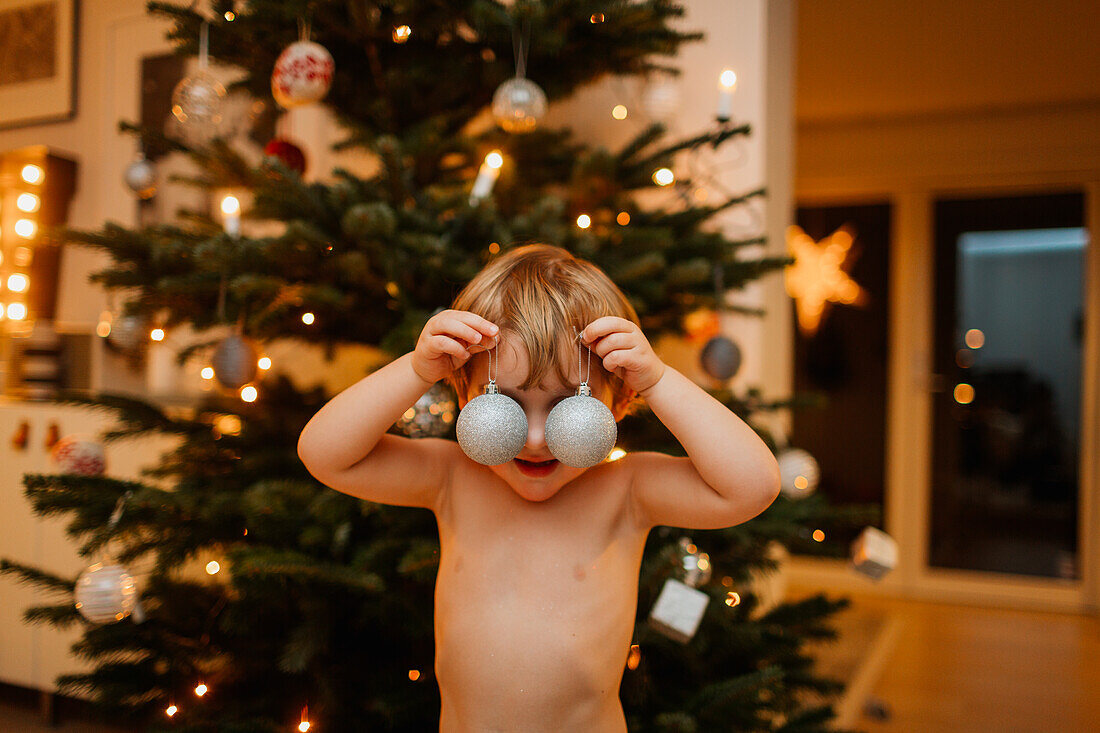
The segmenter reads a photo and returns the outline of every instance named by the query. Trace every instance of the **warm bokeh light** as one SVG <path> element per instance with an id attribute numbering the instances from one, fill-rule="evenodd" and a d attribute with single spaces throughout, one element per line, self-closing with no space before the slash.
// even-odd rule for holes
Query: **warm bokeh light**
<path id="1" fill-rule="evenodd" d="M 956 352 L 955 361 L 957 366 L 964 369 L 969 368 L 974 364 L 974 352 L 968 349 L 960 349 Z"/>
<path id="2" fill-rule="evenodd" d="M 732 587 L 733 581 L 732 576 L 724 576 L 721 580 L 721 584 L 725 587 Z"/>
<path id="3" fill-rule="evenodd" d="M 207 563 L 205 568 L 206 572 L 210 575 L 216 575 L 220 570 L 220 564 L 216 561 L 211 561 Z"/>
<path id="4" fill-rule="evenodd" d="M 486 155 L 485 164 L 494 169 L 498 169 L 502 167 L 503 163 L 503 158 L 502 153 L 498 150 L 494 150 Z"/>
<path id="5" fill-rule="evenodd" d="M 14 230 L 17 235 L 26 238 L 32 238 L 35 234 L 37 230 L 37 225 L 33 220 L 24 218 L 16 221 L 14 226 Z"/>
<path id="6" fill-rule="evenodd" d="M 270 369 L 272 363 L 270 358 L 265 356 L 260 358 L 257 363 L 259 369 L 266 370 Z"/>
<path id="7" fill-rule="evenodd" d="M 240 212 L 240 202 L 238 198 L 232 195 L 226 195 L 221 202 L 221 209 L 223 214 L 230 215 L 236 214 Z"/>
<path id="8" fill-rule="evenodd" d="M 298 730 L 302 733 L 306 733 L 310 729 L 310 725 L 309 721 L 303 721 L 299 723 Z"/>
<path id="9" fill-rule="evenodd" d="M 612 461 L 620 459 L 628 453 L 623 449 L 616 446 L 609 454 L 607 460 Z"/>
<path id="10" fill-rule="evenodd" d="M 150 338 L 155 341 L 162 341 L 165 337 L 165 331 L 160 328 L 154 328 L 150 333 Z"/>
<path id="11" fill-rule="evenodd" d="M 721 72 L 719 82 L 721 88 L 725 91 L 730 91 L 736 86 L 737 80 L 737 74 L 731 69 L 726 68 Z"/>
<path id="12" fill-rule="evenodd" d="M 488 251 L 492 254 L 497 254 L 500 250 L 500 246 L 498 242 L 491 242 L 488 247 Z"/>
<path id="13" fill-rule="evenodd" d="M 33 259 L 33 251 L 31 247 L 21 245 L 16 247 L 11 258 L 16 267 L 29 267 Z"/>
<path id="14" fill-rule="evenodd" d="M 213 379 L 215 375 L 215 372 L 213 368 L 209 366 L 202 368 L 200 374 L 203 379 Z"/>
<path id="15" fill-rule="evenodd" d="M 631 645 L 627 660 L 626 665 L 629 670 L 636 670 L 640 663 L 641 657 L 640 645 L 635 644 Z"/>
<path id="16" fill-rule="evenodd" d="M 14 292 L 25 292 L 29 286 L 29 279 L 24 273 L 14 273 L 7 279 L 7 287 Z"/>
<path id="17" fill-rule="evenodd" d="M 235 20 L 236 16 L 233 11 L 226 11 L 223 16 L 227 22 L 231 22 Z"/>
<path id="18" fill-rule="evenodd" d="M 171 703 L 165 710 L 167 716 L 171 717 L 175 715 L 178 710 L 177 706 Z"/>
<path id="19" fill-rule="evenodd" d="M 25 304 L 21 303 L 12 303 L 8 306 L 7 315 L 10 320 L 16 321 L 20 321 L 26 318 L 27 314 L 27 309 Z"/>
<path id="20" fill-rule="evenodd" d="M 591 225 L 591 217 L 586 214 L 582 214 L 577 217 L 576 222 L 578 227 L 582 229 L 588 229 Z"/>
<path id="21" fill-rule="evenodd" d="M 240 391 L 240 398 L 245 402 L 252 403 L 258 398 L 258 391 L 256 387 L 252 385 L 245 385 Z"/>
<path id="22" fill-rule="evenodd" d="M 420 671 L 415 669 L 410 669 L 408 673 L 408 678 L 409 676 L 410 681 L 417 681 L 420 677 Z"/>
<path id="23" fill-rule="evenodd" d="M 984 333 L 979 329 L 974 328 L 967 331 L 964 339 L 967 346 L 972 349 L 980 349 L 984 344 Z"/>
<path id="24" fill-rule="evenodd" d="M 692 554 L 696 554 L 699 550 L 695 544 L 692 543 L 687 545 L 685 549 L 687 553 Z"/>
<path id="25" fill-rule="evenodd" d="M 629 213 L 625 211 L 622 211 L 617 214 L 616 221 L 620 226 L 625 226 L 629 224 L 631 219 Z"/>
<path id="26" fill-rule="evenodd" d="M 786 292 L 796 300 L 799 328 L 804 335 L 815 334 L 828 307 L 833 303 L 847 305 L 864 305 L 869 299 L 869 294 L 850 277 L 847 271 L 855 263 L 852 250 L 855 240 L 852 230 L 844 225 L 818 243 L 795 224 L 786 229 L 788 253 L 795 257 L 795 262 L 784 270 Z"/>
<path id="27" fill-rule="evenodd" d="M 411 26 L 406 25 L 395 26 L 392 32 L 392 38 L 395 43 L 402 44 L 408 41 L 411 36 Z"/>
<path id="28" fill-rule="evenodd" d="M 242 427 L 240 417 L 234 414 L 225 414 L 217 418 L 214 423 L 215 428 L 219 434 L 226 435 L 239 435 Z"/>
<path id="29" fill-rule="evenodd" d="M 958 383 L 953 390 L 953 396 L 957 403 L 962 404 L 969 404 L 974 401 L 975 391 L 971 384 L 964 383 Z"/>
<path id="30" fill-rule="evenodd" d="M 21 176 L 24 182 L 32 185 L 40 183 L 44 177 L 44 172 L 41 167 L 33 164 L 26 164 L 21 171 Z"/>
<path id="31" fill-rule="evenodd" d="M 818 542 L 823 542 L 825 537 L 824 531 L 819 529 L 815 529 L 812 534 L 813 539 Z"/>
<path id="32" fill-rule="evenodd" d="M 672 184 L 675 180 L 675 176 L 672 170 L 668 168 L 660 168 L 654 172 L 652 177 L 655 183 L 661 186 L 667 186 Z"/>
<path id="33" fill-rule="evenodd" d="M 603 23 L 606 18 L 605 14 L 601 13 L 595 13 L 590 16 L 590 23 L 595 24 Z"/>
<path id="34" fill-rule="evenodd" d="M 195 687 L 194 691 L 197 696 L 202 697 L 208 691 L 208 687 L 203 683 L 201 683 Z"/>
<path id="35" fill-rule="evenodd" d="M 302 322 L 307 325 L 312 325 L 315 320 L 315 315 L 311 312 L 305 312 L 301 317 Z"/>
<path id="36" fill-rule="evenodd" d="M 628 111 L 625 106 L 620 104 L 614 107 L 611 113 L 613 118 L 617 120 L 621 120 L 626 119 L 628 115 Z"/>
<path id="37" fill-rule="evenodd" d="M 725 600 L 725 604 L 730 607 L 734 607 L 738 605 L 741 601 L 740 597 L 738 593 L 734 591 L 729 591 Z"/>
<path id="38" fill-rule="evenodd" d="M 40 198 L 34 194 L 28 193 L 22 193 L 17 198 L 17 208 L 21 211 L 28 213 L 32 213 L 38 210 L 40 206 Z"/>
<path id="39" fill-rule="evenodd" d="M 111 329 L 111 323 L 106 320 L 101 320 L 97 323 L 96 330 L 97 337 L 106 338 L 110 335 Z"/>
<path id="40" fill-rule="evenodd" d="M 809 483 L 807 479 L 804 475 L 797 475 L 794 480 L 793 483 L 795 487 L 800 490 L 807 490 Z"/>

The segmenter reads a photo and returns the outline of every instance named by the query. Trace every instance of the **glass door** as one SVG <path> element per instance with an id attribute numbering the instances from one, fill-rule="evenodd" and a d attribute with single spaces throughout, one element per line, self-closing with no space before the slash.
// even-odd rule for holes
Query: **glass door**
<path id="1" fill-rule="evenodd" d="M 1085 261 L 1084 193 L 937 201 L 935 205 L 935 361 L 928 567 L 1069 579 L 1079 578 L 1078 503 Z"/>

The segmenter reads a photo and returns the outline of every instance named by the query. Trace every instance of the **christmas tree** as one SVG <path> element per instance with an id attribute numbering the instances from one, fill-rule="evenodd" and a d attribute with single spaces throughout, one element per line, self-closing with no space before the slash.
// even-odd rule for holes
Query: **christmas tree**
<path id="1" fill-rule="evenodd" d="M 751 134 L 750 126 L 723 119 L 688 139 L 672 140 L 657 122 L 616 151 L 589 145 L 569 131 L 540 126 L 542 93 L 551 103 L 607 75 L 673 73 L 677 49 L 702 37 L 673 27 L 684 10 L 669 0 L 389 2 L 253 0 L 244 5 L 219 0 L 205 17 L 191 7 L 153 2 L 149 10 L 172 18 L 180 53 L 203 53 L 246 72 L 237 86 L 261 101 L 300 104 L 331 81 L 322 101 L 349 131 L 343 146 L 369 152 L 377 166 L 370 176 L 333 170 L 328 183 L 308 182 L 298 173 L 293 149 L 253 162 L 203 120 L 218 85 L 195 74 L 177 112 L 180 136 L 138 129 L 147 146 L 191 156 L 196 165 L 191 185 L 250 192 L 246 221 L 279 222 L 277 233 L 249 237 L 208 211 L 184 211 L 178 221 L 133 229 L 110 223 L 97 232 L 69 232 L 69 240 L 108 252 L 113 264 L 92 279 L 127 296 L 124 318 L 166 329 L 184 325 L 212 335 L 180 352 L 180 361 L 211 351 L 222 390 L 182 408 L 117 394 L 65 395 L 60 399 L 112 412 L 120 423 L 104 440 L 160 432 L 180 440 L 140 482 L 69 473 L 25 476 L 26 494 L 39 514 L 70 514 L 69 531 L 87 557 L 110 546 L 119 565 L 152 564 L 138 583 L 139 604 L 108 623 L 89 623 L 71 600 L 77 582 L 7 560 L 0 569 L 60 594 L 56 603 L 27 610 L 28 621 L 86 627 L 74 652 L 96 663 L 93 671 L 59 678 L 61 692 L 87 691 L 111 715 L 148 730 L 284 731 L 308 715 L 322 731 L 437 729 L 439 700 L 433 677 L 432 596 L 439 549 L 434 518 L 428 511 L 366 503 L 318 484 L 296 458 L 296 439 L 307 420 L 332 396 L 319 387 L 302 391 L 277 371 L 256 373 L 254 343 L 290 338 L 327 348 L 369 345 L 392 359 L 412 349 L 421 328 L 488 260 L 515 244 L 540 240 L 565 247 L 603 268 L 630 298 L 650 339 L 682 331 L 685 319 L 728 306 L 721 294 L 788 265 L 791 259 L 744 256 L 762 237 L 734 240 L 705 225 L 717 215 L 763 195 L 763 190 L 743 191 L 706 205 L 688 196 L 645 207 L 638 200 L 678 158 Z M 631 731 L 825 730 L 834 714 L 827 698 L 840 684 L 816 675 L 804 642 L 833 635 L 828 617 L 847 603 L 822 596 L 762 609 L 752 577 L 775 566 L 768 543 L 794 541 L 810 520 L 857 521 L 866 515 L 835 510 L 814 496 L 796 502 L 782 497 L 757 519 L 727 530 L 687 533 L 668 527 L 651 532 L 642 566 L 636 631 L 621 694 Z M 669 577 L 686 581 L 711 597 L 697 631 L 685 641 L 646 621 Z M 406 435 L 453 435 L 454 398 L 435 388 L 393 429 Z M 621 448 L 684 453 L 667 430 L 643 411 L 620 424 Z M 712 393 L 748 422 L 754 412 L 800 405 L 717 388 Z M 183 576 L 177 568 L 208 550 L 224 558 L 227 571 L 214 582 Z M 735 348 L 709 367 L 721 373 L 736 357 Z M 288 63 L 284 50 L 307 37 L 322 48 L 298 45 Z M 277 62 L 286 77 L 272 81 Z M 239 388 L 256 390 L 242 402 Z"/>

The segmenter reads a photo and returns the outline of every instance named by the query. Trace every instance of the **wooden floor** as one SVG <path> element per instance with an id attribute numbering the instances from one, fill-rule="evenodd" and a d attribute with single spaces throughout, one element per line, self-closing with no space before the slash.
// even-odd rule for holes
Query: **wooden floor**
<path id="1" fill-rule="evenodd" d="M 866 733 L 1009 733 L 1095 733 L 1100 730 L 1100 618 L 1077 615 L 980 608 L 913 601 L 890 600 L 846 594 L 853 601 L 850 611 L 871 616 L 879 612 L 886 620 L 874 655 L 879 669 L 861 684 L 868 692 L 856 700 L 851 719 L 840 721 Z M 880 701 L 888 717 L 882 720 L 864 712 L 867 701 Z M 787 597 L 803 596 L 807 591 L 792 588 Z"/>
<path id="2" fill-rule="evenodd" d="M 832 651 L 821 650 L 821 665 L 851 683 L 850 695 L 836 704 L 842 726 L 870 733 L 1095 733 L 1100 730 L 1100 619 L 1075 615 L 989 609 L 912 601 L 891 600 L 825 591 L 831 598 L 843 595 L 853 600 L 851 607 L 837 616 L 837 626 L 845 633 Z M 33 706 L 0 697 L 0 731 L 63 731 L 67 733 L 109 733 L 109 727 L 85 724 L 62 717 L 62 727 L 45 727 Z M 867 701 L 880 702 L 886 719 L 866 714 Z M 791 588 L 787 597 L 793 599 L 810 593 L 807 589 Z"/>

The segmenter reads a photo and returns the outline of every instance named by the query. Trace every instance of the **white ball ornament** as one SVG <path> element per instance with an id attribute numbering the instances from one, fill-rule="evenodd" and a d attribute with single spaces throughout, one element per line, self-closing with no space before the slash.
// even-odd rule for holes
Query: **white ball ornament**
<path id="1" fill-rule="evenodd" d="M 172 95 L 172 112 L 176 119 L 183 125 L 184 129 L 199 134 L 216 132 L 222 121 L 222 106 L 227 93 L 225 88 L 215 76 L 205 69 L 200 69 L 198 72 L 181 80 L 174 89 Z"/>
<path id="2" fill-rule="evenodd" d="M 271 77 L 271 86 L 274 99 L 282 107 L 287 109 L 318 101 L 325 97 L 331 86 L 334 73 L 334 62 L 332 56 L 324 46 L 311 41 L 302 40 L 287 46 L 276 60 Z"/>
<path id="3" fill-rule="evenodd" d="M 128 188 L 141 199 L 146 200 L 151 198 L 155 195 L 157 187 L 157 173 L 156 166 L 142 155 L 137 158 L 129 164 L 124 172 L 124 181 Z"/>
<path id="4" fill-rule="evenodd" d="M 85 476 L 95 476 L 102 475 L 106 469 L 105 453 L 102 444 L 96 441 L 74 435 L 62 438 L 51 448 L 51 457 L 63 473 Z"/>
<path id="5" fill-rule="evenodd" d="M 528 431 L 528 422 L 522 407 L 513 399 L 499 392 L 494 381 L 490 380 L 485 389 L 485 393 L 474 398 L 461 410 L 456 423 L 456 436 L 461 448 L 470 459 L 484 465 L 501 465 L 514 459 L 526 443 Z"/>
<path id="6" fill-rule="evenodd" d="M 80 574 L 74 587 L 75 605 L 79 612 L 88 620 L 94 623 L 107 623 L 122 620 L 134 610 L 137 599 L 137 589 L 133 577 L 120 565 L 95 563 Z"/>
<path id="7" fill-rule="evenodd" d="M 512 133 L 524 133 L 533 131 L 547 110 L 547 99 L 543 90 L 534 82 L 524 77 L 516 77 L 501 84 L 494 94 L 492 102 L 492 113 L 497 123 L 506 131 Z"/>
<path id="8" fill-rule="evenodd" d="M 810 453 L 802 449 L 796 448 L 783 448 L 777 456 L 781 479 L 781 493 L 789 498 L 800 499 L 812 494 L 818 486 L 820 478 L 820 471 L 818 463 Z"/>
<path id="9" fill-rule="evenodd" d="M 215 350 L 211 360 L 215 373 L 215 377 L 220 384 L 231 389 L 237 389 L 254 380 L 258 371 L 258 354 L 250 342 L 239 335 L 233 334 L 222 341 Z"/>
<path id="10" fill-rule="evenodd" d="M 578 393 L 561 401 L 551 410 L 546 420 L 545 435 L 548 448 L 553 456 L 564 464 L 573 467 L 590 467 L 603 461 L 614 447 L 617 436 L 617 426 L 612 412 L 602 401 L 591 396 L 591 390 L 585 382 L 578 387 Z"/>

